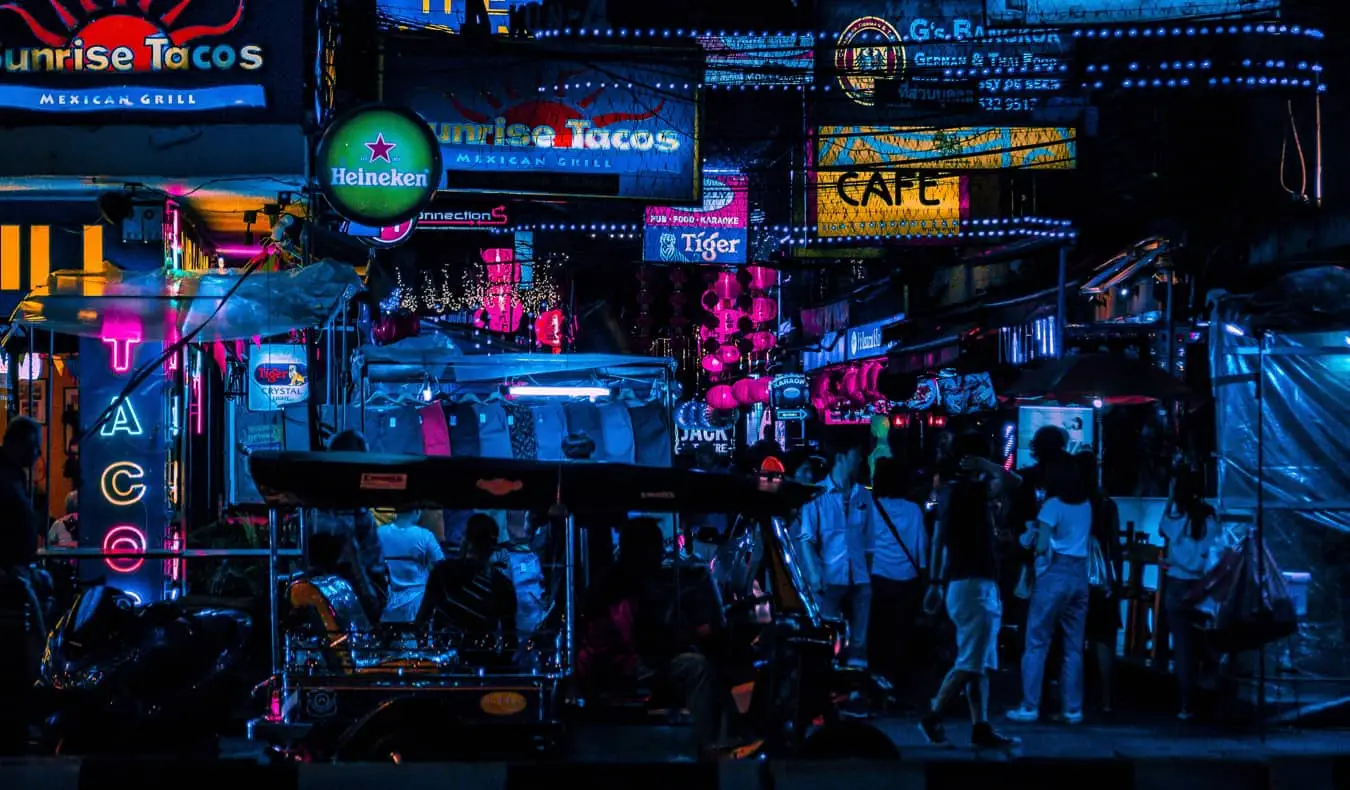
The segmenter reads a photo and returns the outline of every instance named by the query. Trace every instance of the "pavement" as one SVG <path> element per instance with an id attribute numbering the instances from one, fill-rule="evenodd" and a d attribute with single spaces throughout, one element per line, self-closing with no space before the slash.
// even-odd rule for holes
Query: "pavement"
<path id="1" fill-rule="evenodd" d="M 789 790 L 907 788 L 917 790 L 1046 788 L 1052 784 L 1088 790 L 1198 790 L 1217 786 L 1229 790 L 1343 790 L 1350 787 L 1350 731 L 1272 731 L 1265 737 L 1158 719 L 1061 725 L 1045 723 L 1005 726 L 1004 731 L 1024 739 L 1020 748 L 1006 753 L 978 752 L 967 747 L 970 726 L 952 718 L 947 729 L 957 748 L 941 749 L 924 744 L 913 717 L 884 717 L 869 722 L 899 746 L 899 760 L 847 760 L 757 759 L 720 763 L 673 762 L 654 753 L 663 728 L 629 727 L 624 732 L 596 733 L 578 760 L 564 764 L 447 763 L 394 765 L 370 764 L 269 765 L 253 756 L 213 762 L 124 758 L 56 758 L 0 759 L 0 788 L 7 790 L 100 790 L 104 788 L 203 790 L 207 788 L 301 790 L 422 790 L 521 790 L 583 784 L 588 787 L 651 790 Z"/>

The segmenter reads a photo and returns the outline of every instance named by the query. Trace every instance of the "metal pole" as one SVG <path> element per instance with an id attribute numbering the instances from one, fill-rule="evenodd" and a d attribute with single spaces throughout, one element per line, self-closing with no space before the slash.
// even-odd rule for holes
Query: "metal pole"
<path id="1" fill-rule="evenodd" d="M 276 508 L 268 508 L 268 579 L 269 589 L 270 655 L 271 674 L 274 678 L 280 673 L 280 650 L 281 640 L 279 615 L 278 573 L 279 567 L 278 544 L 278 517 Z"/>
<path id="2" fill-rule="evenodd" d="M 1165 271 L 1167 278 L 1167 302 L 1165 310 L 1165 323 L 1167 335 L 1166 340 L 1166 358 L 1168 375 L 1175 375 L 1176 341 L 1176 331 L 1174 315 L 1174 274 L 1170 266 Z"/>
<path id="3" fill-rule="evenodd" d="M 576 601 L 575 580 L 576 546 L 576 533 L 575 516 L 569 512 L 565 519 L 564 532 L 565 549 L 564 564 L 564 584 L 565 592 L 564 611 L 565 621 L 563 625 L 564 657 L 563 671 L 565 675 L 570 674 L 575 664 Z"/>
<path id="4" fill-rule="evenodd" d="M 1065 327 L 1067 320 L 1067 257 L 1068 247 L 1066 245 L 1059 248 L 1057 283 L 1057 292 L 1055 336 L 1055 351 L 1054 356 L 1058 358 L 1064 356 Z"/>
<path id="5" fill-rule="evenodd" d="M 1269 331 L 1262 331 L 1258 338 L 1258 365 L 1256 385 L 1257 424 L 1256 451 L 1257 458 L 1256 485 L 1255 544 L 1257 555 L 1259 589 L 1264 590 L 1266 583 L 1266 572 L 1264 537 L 1264 492 L 1266 484 L 1264 470 L 1264 423 L 1265 419 L 1264 386 L 1264 371 Z M 1259 650 L 1257 707 L 1258 733 L 1262 744 L 1266 739 L 1266 651 L 1263 645 Z"/>

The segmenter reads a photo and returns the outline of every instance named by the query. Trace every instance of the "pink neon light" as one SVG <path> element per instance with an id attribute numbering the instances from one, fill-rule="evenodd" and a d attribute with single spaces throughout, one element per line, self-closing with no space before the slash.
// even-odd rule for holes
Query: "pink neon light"
<path id="1" fill-rule="evenodd" d="M 224 245 L 214 248 L 217 255 L 228 257 L 238 257 L 251 258 L 263 253 L 266 249 L 261 245 Z"/>
<path id="2" fill-rule="evenodd" d="M 201 435 L 204 431 L 204 412 L 202 400 L 202 374 L 193 374 L 191 381 L 190 395 L 193 401 L 189 409 L 189 416 L 194 418 L 194 434 Z"/>
<path id="3" fill-rule="evenodd" d="M 111 370 L 116 373 L 126 373 L 130 371 L 134 360 L 134 345 L 141 342 L 139 337 L 105 337 L 101 341 L 109 345 L 109 357 Z"/>
<path id="4" fill-rule="evenodd" d="M 112 528 L 103 536 L 102 549 L 104 553 L 136 554 L 146 551 L 146 536 L 139 528 L 129 525 L 120 525 Z M 134 573 L 144 565 L 144 559 L 140 557 L 107 557 L 104 563 L 115 572 L 125 574 Z"/>

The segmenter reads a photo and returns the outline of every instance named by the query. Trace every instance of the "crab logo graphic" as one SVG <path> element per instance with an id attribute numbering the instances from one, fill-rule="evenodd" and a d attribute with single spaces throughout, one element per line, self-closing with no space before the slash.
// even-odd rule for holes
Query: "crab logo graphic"
<path id="1" fill-rule="evenodd" d="M 108 72 L 121 74 L 146 72 L 256 70 L 263 65 L 262 47 L 255 45 L 236 47 L 224 43 L 190 45 L 202 39 L 217 38 L 235 30 L 243 20 L 247 0 L 196 0 L 17 0 L 0 5 L 0 12 L 18 17 L 43 47 L 9 48 L 3 53 L 5 72 Z M 213 20 L 207 6 L 224 9 Z"/>
<path id="2" fill-rule="evenodd" d="M 575 149 L 593 151 L 653 151 L 671 154 L 681 146 L 680 134 L 672 129 L 653 131 L 624 129 L 611 131 L 607 128 L 619 123 L 636 123 L 659 117 L 665 104 L 664 99 L 642 112 L 610 112 L 587 117 L 586 112 L 611 88 L 603 86 L 577 100 L 574 107 L 566 101 L 564 85 L 584 72 L 568 71 L 560 74 L 551 98 L 521 100 L 520 92 L 508 81 L 504 85 L 505 98 L 514 103 L 508 107 L 503 99 L 489 91 L 481 90 L 481 97 L 490 112 L 474 110 L 453 93 L 445 94 L 452 106 L 468 124 L 441 124 L 438 132 L 442 142 L 497 146 Z"/>

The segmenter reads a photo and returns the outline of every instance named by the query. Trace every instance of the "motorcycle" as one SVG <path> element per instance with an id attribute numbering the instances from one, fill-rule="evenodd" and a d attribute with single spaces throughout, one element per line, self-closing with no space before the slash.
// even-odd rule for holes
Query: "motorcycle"
<path id="1" fill-rule="evenodd" d="M 177 601 L 138 606 L 133 597 L 111 586 L 93 586 L 79 593 L 51 630 L 40 665 L 39 686 L 48 713 L 43 730 L 43 745 L 53 752 L 67 754 L 124 753 L 180 753 L 214 749 L 220 735 L 228 731 L 248 696 L 250 642 L 254 635 L 253 618 L 243 610 L 192 605 Z"/>

